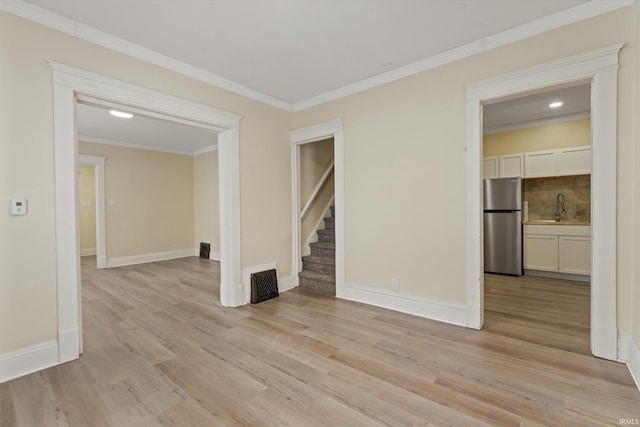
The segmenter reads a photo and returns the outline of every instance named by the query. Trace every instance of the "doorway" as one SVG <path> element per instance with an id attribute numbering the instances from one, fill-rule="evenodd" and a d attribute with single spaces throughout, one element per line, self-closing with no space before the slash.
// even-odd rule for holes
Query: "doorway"
<path id="1" fill-rule="evenodd" d="M 242 292 L 240 250 L 239 148 L 239 116 L 203 105 L 50 61 L 53 73 L 54 107 L 54 136 L 57 272 L 58 294 L 58 362 L 63 363 L 78 358 L 81 351 L 80 264 L 79 248 L 77 244 L 79 225 L 77 211 L 78 200 L 77 177 L 78 150 L 75 108 L 78 97 L 87 96 L 105 105 L 112 103 L 126 105 L 128 109 L 137 109 L 163 115 L 172 120 L 208 126 L 219 132 L 220 215 L 221 229 L 221 273 L 220 302 L 226 306 L 242 306 Z"/>
<path id="2" fill-rule="evenodd" d="M 471 84 L 467 88 L 467 320 L 468 326 L 480 329 L 483 323 L 484 301 L 482 194 L 482 105 L 516 97 L 523 93 L 539 91 L 562 84 L 576 85 L 583 83 L 590 84 L 592 97 L 592 174 L 596 178 L 592 186 L 592 261 L 591 330 L 590 342 L 592 355 L 612 360 L 617 360 L 616 288 L 616 168 L 617 100 L 617 74 L 618 54 L 622 46 L 616 45 Z"/>
<path id="3" fill-rule="evenodd" d="M 334 159 L 333 170 L 334 177 L 335 255 L 335 297 L 346 297 L 345 277 L 344 228 L 344 151 L 343 128 L 341 118 L 302 128 L 291 131 L 291 154 L 292 174 L 291 178 L 292 192 L 292 274 L 298 286 L 298 273 L 302 268 L 302 244 L 301 214 L 304 203 L 301 199 L 300 186 L 300 147 L 305 144 L 332 138 Z"/>
<path id="4" fill-rule="evenodd" d="M 495 191 L 503 188 L 498 184 L 514 181 L 517 185 L 506 186 L 495 198 L 484 196 L 484 291 L 485 329 L 497 335 L 583 354 L 590 354 L 591 204 L 591 180 L 591 161 L 590 84 L 566 87 L 551 87 L 540 93 L 522 95 L 514 99 L 483 105 L 483 178 Z M 520 190 L 520 197 L 512 203 L 514 211 L 510 213 L 488 210 L 487 203 L 499 203 L 502 196 L 511 194 Z M 513 216 L 519 218 L 516 224 L 499 228 L 491 227 L 496 216 Z M 513 231 L 511 238 L 501 243 L 499 230 Z M 508 263 L 512 255 L 518 259 Z"/>

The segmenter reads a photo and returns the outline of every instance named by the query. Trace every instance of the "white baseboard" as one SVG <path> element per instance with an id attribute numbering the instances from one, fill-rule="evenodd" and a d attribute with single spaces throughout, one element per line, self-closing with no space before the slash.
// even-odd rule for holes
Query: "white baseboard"
<path id="1" fill-rule="evenodd" d="M 638 389 L 640 392 L 640 349 L 630 336 L 619 336 L 618 343 L 619 361 L 625 362 Z"/>
<path id="2" fill-rule="evenodd" d="M 58 338 L 58 350 L 59 354 L 58 357 L 59 363 L 65 363 L 79 358 L 80 350 L 79 346 L 80 338 L 78 327 L 63 331 L 59 331 Z"/>
<path id="3" fill-rule="evenodd" d="M 297 280 L 297 276 L 288 276 L 278 279 L 278 292 L 284 292 L 292 289 L 298 286 Z"/>
<path id="4" fill-rule="evenodd" d="M 81 249 L 81 256 L 95 256 L 97 253 L 97 249 L 95 248 L 88 248 L 86 249 Z"/>
<path id="5" fill-rule="evenodd" d="M 345 293 L 341 298 L 364 303 L 434 320 L 461 326 L 466 326 L 467 320 L 467 312 L 466 305 L 453 302 L 432 300 L 392 291 L 388 291 L 376 288 L 352 284 L 345 285 Z"/>
<path id="6" fill-rule="evenodd" d="M 186 257 L 190 257 L 194 255 L 194 249 L 184 249 L 186 250 L 181 250 L 144 254 L 124 257 L 110 258 L 107 261 L 107 266 L 108 268 L 145 263 L 161 261 Z"/>
<path id="7" fill-rule="evenodd" d="M 57 341 L 51 341 L 33 346 L 9 353 L 0 356 L 0 383 L 4 382 L 45 369 L 58 364 L 58 345 Z"/>

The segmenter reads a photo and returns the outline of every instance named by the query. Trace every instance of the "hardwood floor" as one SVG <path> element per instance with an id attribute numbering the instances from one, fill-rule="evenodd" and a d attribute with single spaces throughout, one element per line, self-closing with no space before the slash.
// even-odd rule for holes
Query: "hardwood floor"
<path id="1" fill-rule="evenodd" d="M 295 426 L 446 425 L 474 426 L 619 425 L 619 419 L 640 419 L 640 396 L 625 365 L 594 358 L 588 354 L 588 319 L 582 310 L 588 302 L 588 286 L 522 279 L 516 286 L 501 276 L 486 276 L 486 327 L 480 332 L 348 301 L 298 288 L 263 303 L 229 310 L 218 303 L 219 263 L 194 257 L 151 264 L 103 270 L 90 266 L 94 259 L 83 258 L 83 314 L 85 351 L 81 359 L 0 385 L 0 426 L 134 426 L 291 425 Z"/>

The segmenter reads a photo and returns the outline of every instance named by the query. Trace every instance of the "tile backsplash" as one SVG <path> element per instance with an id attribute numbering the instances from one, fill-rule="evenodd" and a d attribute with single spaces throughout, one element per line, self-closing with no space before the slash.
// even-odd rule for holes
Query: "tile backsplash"
<path id="1" fill-rule="evenodd" d="M 591 221 L 591 175 L 580 175 L 578 176 L 568 176 L 544 178 L 531 178 L 523 180 L 522 199 L 528 203 L 529 220 L 542 220 L 555 219 L 556 207 L 556 200 L 559 193 L 564 194 L 566 215 L 564 219 L 570 221 Z"/>

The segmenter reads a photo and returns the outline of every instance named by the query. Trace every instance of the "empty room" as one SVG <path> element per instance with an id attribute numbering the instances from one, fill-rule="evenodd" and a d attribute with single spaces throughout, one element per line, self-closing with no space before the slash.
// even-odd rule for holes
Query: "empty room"
<path id="1" fill-rule="evenodd" d="M 0 192 L 6 208 L 0 222 L 0 426 L 415 425 L 637 425 L 640 421 L 640 115 L 640 4 L 634 0 L 554 0 L 201 1 L 165 2 L 0 0 Z"/>

